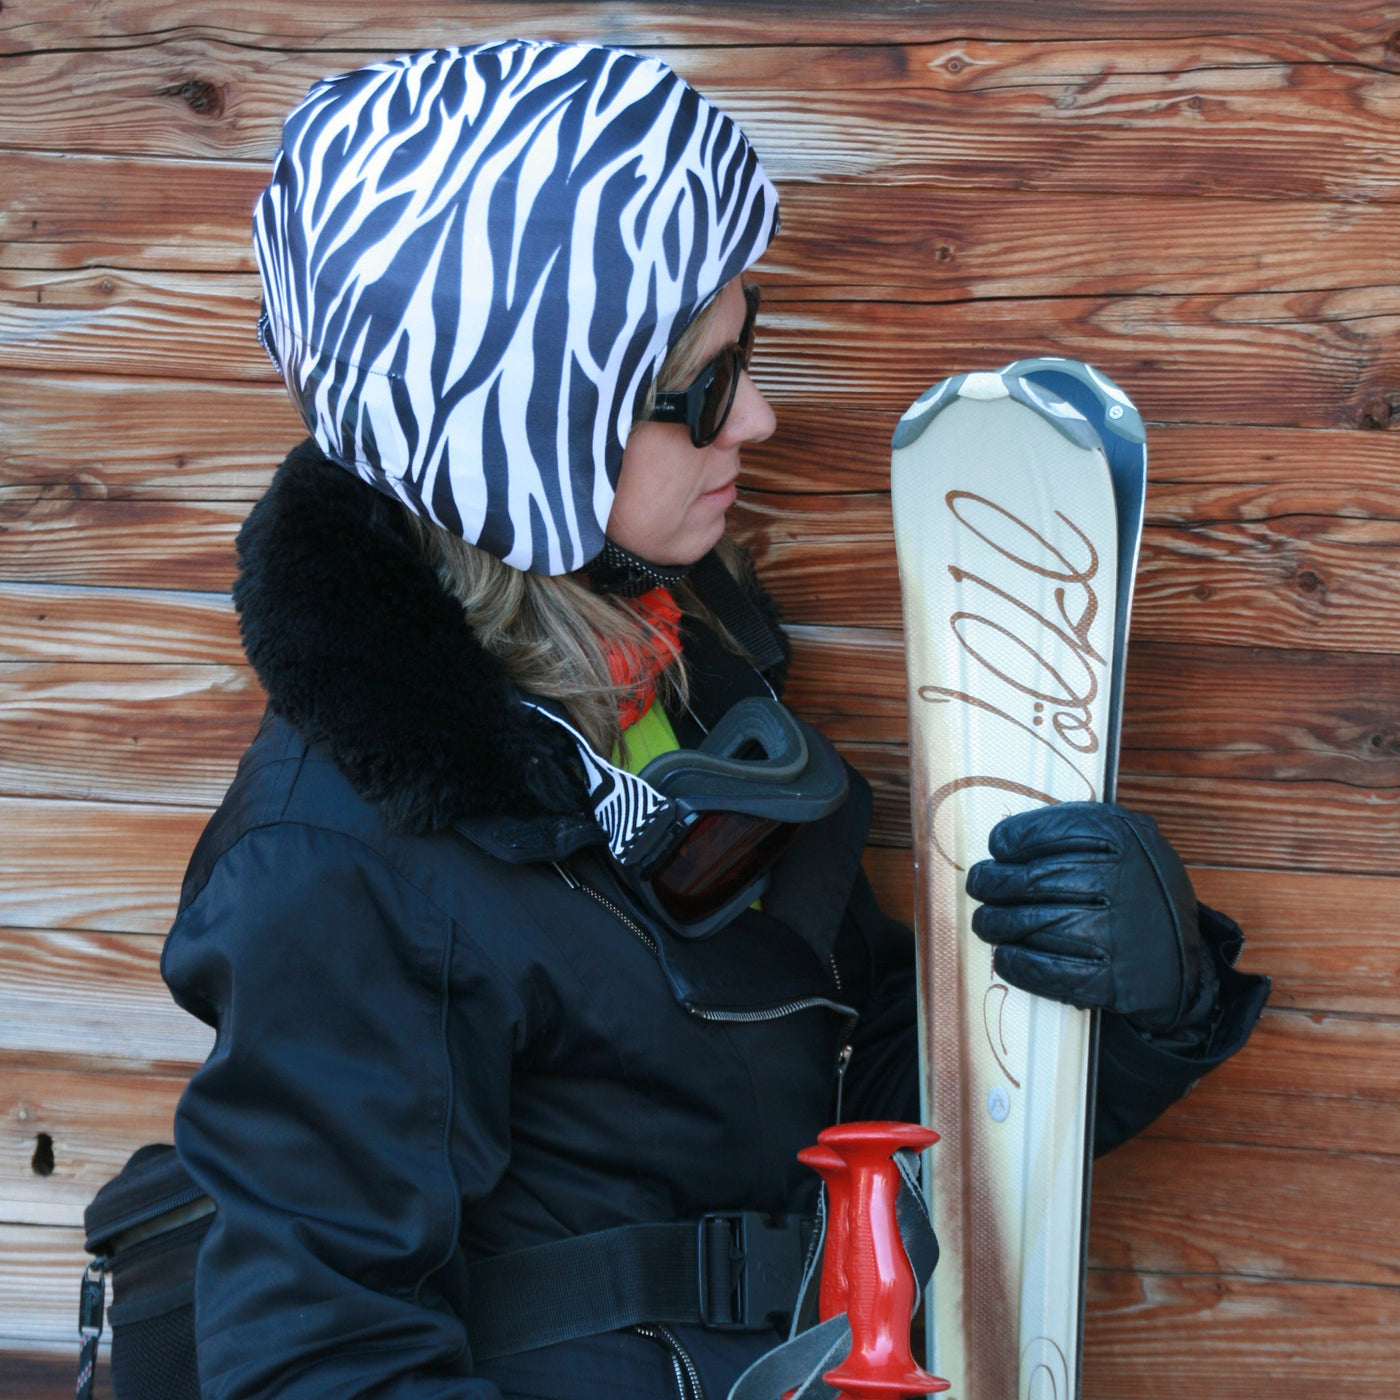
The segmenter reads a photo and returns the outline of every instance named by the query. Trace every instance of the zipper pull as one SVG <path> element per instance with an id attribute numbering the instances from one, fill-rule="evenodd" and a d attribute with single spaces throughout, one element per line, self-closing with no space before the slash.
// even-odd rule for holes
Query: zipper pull
<path id="1" fill-rule="evenodd" d="M 842 1104 L 844 1088 L 844 1078 L 853 1053 L 853 1045 L 847 1041 L 841 1048 L 838 1054 L 836 1067 L 837 1083 L 834 1123 L 839 1125 L 842 1120 Z"/>
<path id="2" fill-rule="evenodd" d="M 77 1400 L 91 1400 L 99 1341 L 103 1325 L 105 1260 L 97 1259 L 88 1265 L 84 1273 L 80 1296 L 79 1331 L 81 1341 L 76 1394 Z"/>
<path id="3" fill-rule="evenodd" d="M 569 872 L 566 865 L 557 862 L 552 862 L 554 868 L 569 888 L 576 890 L 580 887 L 578 880 Z"/>

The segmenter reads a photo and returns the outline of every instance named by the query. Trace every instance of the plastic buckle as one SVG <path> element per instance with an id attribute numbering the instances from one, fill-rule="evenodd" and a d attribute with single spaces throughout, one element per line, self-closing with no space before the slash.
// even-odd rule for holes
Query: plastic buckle
<path id="1" fill-rule="evenodd" d="M 714 1330 L 758 1331 L 767 1329 L 774 1314 L 789 1319 L 795 1306 L 805 1263 L 805 1243 L 802 1219 L 769 1219 L 756 1211 L 708 1213 L 698 1223 L 698 1288 L 701 1325 Z M 709 1226 L 723 1224 L 727 1253 L 728 1294 L 712 1298 L 710 1286 L 711 1251 Z"/>

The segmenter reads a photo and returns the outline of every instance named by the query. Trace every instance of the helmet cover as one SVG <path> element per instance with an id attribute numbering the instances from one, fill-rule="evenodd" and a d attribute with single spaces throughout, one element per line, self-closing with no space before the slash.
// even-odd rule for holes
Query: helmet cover
<path id="1" fill-rule="evenodd" d="M 409 54 L 324 80 L 288 115 L 270 183 L 255 205 L 254 244 L 264 289 L 263 337 L 309 430 L 327 455 L 415 511 L 519 568 L 553 575 L 577 569 L 600 551 L 634 411 L 684 327 L 713 295 L 760 257 L 778 227 L 778 195 L 740 128 L 658 59 L 599 45 L 514 40 Z"/>

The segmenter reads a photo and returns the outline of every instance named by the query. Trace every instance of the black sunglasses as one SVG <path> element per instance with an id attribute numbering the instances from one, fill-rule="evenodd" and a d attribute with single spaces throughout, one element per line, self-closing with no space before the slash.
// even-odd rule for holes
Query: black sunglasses
<path id="1" fill-rule="evenodd" d="M 746 316 L 737 341 L 722 350 L 704 366 L 691 384 L 682 391 L 657 393 L 651 421 L 683 423 L 689 427 L 692 444 L 698 448 L 707 446 L 718 436 L 733 406 L 741 373 L 749 364 L 760 295 L 759 286 L 749 285 L 744 288 Z"/>

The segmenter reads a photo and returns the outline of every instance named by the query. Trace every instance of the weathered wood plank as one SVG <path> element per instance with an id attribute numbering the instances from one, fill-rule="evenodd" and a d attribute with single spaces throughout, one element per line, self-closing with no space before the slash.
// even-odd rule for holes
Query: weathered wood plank
<path id="1" fill-rule="evenodd" d="M 943 190 L 909 186 L 783 182 L 783 232 L 754 272 L 770 301 L 818 294 L 827 299 L 941 301 L 972 298 L 1199 292 L 1229 294 L 1365 285 L 1375 279 L 1375 249 L 1393 238 L 1394 218 L 1386 206 L 1294 198 L 1286 200 L 1046 193 L 1029 202 L 1021 192 Z M 269 174 L 263 163 L 0 151 L 0 186 L 10 193 L 0 213 L 0 261 L 5 267 L 56 270 L 96 267 L 192 272 L 256 272 L 250 236 L 251 209 Z"/>
<path id="2" fill-rule="evenodd" d="M 278 378 L 256 338 L 255 327 L 261 303 L 256 275 L 230 273 L 188 273 L 87 269 L 71 272 L 0 271 L 0 369 L 79 370 L 119 378 L 135 369 L 145 376 L 279 383 Z"/>
<path id="3" fill-rule="evenodd" d="M 7 1223 L 81 1226 L 84 1208 L 99 1188 L 120 1170 L 131 1153 L 146 1143 L 172 1140 L 174 1108 L 188 1076 L 125 1072 L 104 1066 L 85 1072 L 72 1067 L 54 1068 L 45 1056 L 0 1053 L 0 1221 Z M 39 1157 L 39 1134 L 48 1136 L 48 1153 Z M 42 1174 L 35 1168 L 36 1158 L 48 1169 Z M 86 1003 L 75 1009 L 78 1015 L 86 1015 Z"/>
<path id="4" fill-rule="evenodd" d="M 1291 516 L 1260 521 L 1179 528 L 1149 526 L 1144 532 L 1134 600 L 1133 638 L 1190 645 L 1255 645 L 1335 651 L 1400 652 L 1400 597 L 1394 566 L 1400 544 L 1400 521 Z M 750 548 L 763 581 L 791 623 L 892 629 L 901 626 L 900 600 L 887 495 L 831 497 L 747 493 L 729 516 L 735 534 Z"/>
<path id="5" fill-rule="evenodd" d="M 1396 851 L 1400 849 L 1400 789 L 1353 789 L 1339 783 L 1242 781 L 1127 775 L 1120 782 L 1118 798 L 1125 804 L 1151 812 L 1187 864 L 1227 863 L 1292 871 L 1338 872 L 1389 877 L 1396 872 Z"/>
<path id="6" fill-rule="evenodd" d="M 1152 814 L 1187 864 L 1225 863 L 1261 868 L 1387 876 L 1396 872 L 1395 851 L 1400 848 L 1400 788 L 1355 788 L 1336 783 L 1194 778 L 1122 773 L 1117 800 Z M 836 746 L 870 780 L 875 796 L 870 838 L 873 845 L 909 846 L 910 834 L 907 761 L 901 751 L 890 746 L 843 741 Z"/>
<path id="7" fill-rule="evenodd" d="M 179 592 L 163 589 L 93 588 L 21 583 L 0 583 L 0 661 L 62 660 L 119 662 L 126 664 L 188 662 L 238 665 L 243 661 L 235 614 L 228 594 Z"/>
<path id="8" fill-rule="evenodd" d="M 280 386 L 172 380 L 106 379 L 18 372 L 0 378 L 0 499 L 6 493 L 108 496 L 147 494 L 174 498 L 255 500 L 265 488 L 273 467 L 305 431 Z M 1161 525 L 1265 519 L 1285 514 L 1400 519 L 1400 433 L 1153 423 L 1147 519 Z M 745 449 L 743 483 L 750 492 L 836 495 L 889 490 L 889 438 L 897 415 L 887 410 L 787 405 L 772 440 Z M 1391 409 L 1382 398 L 1373 407 L 1383 418 Z M 995 363 L 986 355 L 962 368 Z"/>
<path id="9" fill-rule="evenodd" d="M 1125 700 L 1122 763 L 1124 770 L 1144 774 L 1335 781 L 1357 786 L 1400 787 L 1400 666 L 1391 655 L 1139 642 L 1130 647 Z M 791 706 L 833 738 L 906 745 L 906 684 L 901 633 L 890 630 L 802 626 L 793 628 L 794 660 L 785 697 Z"/>
<path id="10" fill-rule="evenodd" d="M 5 851 L 8 874 L 0 889 L 0 923 L 20 927 L 84 929 L 165 934 L 173 918 L 186 865 L 210 813 L 205 810 L 155 806 L 0 798 L 0 848 Z"/>
<path id="11" fill-rule="evenodd" d="M 46 796 L 204 806 L 219 804 L 242 752 L 256 732 L 266 701 L 249 667 L 15 664 L 0 662 L 0 792 L 14 796 Z"/>
<path id="12" fill-rule="evenodd" d="M 613 0 L 566 8 L 541 0 L 479 1 L 452 12 L 452 41 L 465 44 L 491 41 L 505 34 L 598 42 L 644 48 L 660 44 L 751 44 L 756 36 L 792 45 L 864 42 L 925 42 L 935 38 L 1045 39 L 1045 10 L 1040 0 L 985 0 L 972 11 L 955 0 L 870 0 L 857 8 L 834 0 L 755 0 L 693 6 Z M 389 12 L 367 0 L 310 0 L 285 13 L 254 6 L 220 13 L 191 9 L 186 0 L 121 0 L 94 9 L 83 0 L 8 0 L 0 19 L 0 41 L 7 52 L 108 44 L 178 35 L 281 48 L 412 48 L 436 46 L 444 41 L 442 7 L 424 0 L 404 0 Z M 1055 34 L 1074 40 L 1177 38 L 1183 34 L 1269 36 L 1281 55 L 1314 60 L 1339 59 L 1381 66 L 1396 65 L 1393 10 L 1380 0 L 1300 0 L 1283 12 L 1268 0 L 1081 0 L 1055 13 Z"/>
<path id="13" fill-rule="evenodd" d="M 1394 1066 L 1400 1054 L 1400 1030 L 1396 1021 L 1267 1010 L 1245 1050 L 1200 1081 L 1194 1090 L 1146 1130 L 1150 1137 L 1278 1147 L 1400 1155 L 1400 1096 Z M 1264 968 L 1249 950 L 1246 955 L 1253 968 Z"/>
<path id="14" fill-rule="evenodd" d="M 270 173 L 264 164 L 221 161 L 179 161 L 0 150 L 0 185 L 8 194 L 0 215 L 0 263 L 8 267 L 67 269 L 94 266 L 190 271 L 256 271 L 251 242 L 251 210 Z"/>
<path id="15" fill-rule="evenodd" d="M 162 938 L 155 935 L 112 934 L 0 927 L 0 1053 L 32 1057 L 61 1055 L 117 1067 L 139 1068 L 147 1072 L 186 1075 L 205 1058 L 213 1036 L 206 1027 L 175 1005 L 159 974 Z"/>
<path id="16" fill-rule="evenodd" d="M 1400 172 L 1392 158 L 1396 96 L 1390 74 L 1352 65 L 1293 65 L 1266 39 L 1118 41 L 1102 50 L 1077 43 L 997 43 L 960 39 L 945 44 L 803 47 L 800 58 L 786 45 L 662 49 L 662 55 L 742 124 L 776 178 L 938 183 L 1016 189 L 1319 196 L 1369 200 L 1397 198 Z M 253 56 L 242 46 L 178 37 L 119 50 L 68 48 L 11 55 L 0 103 L 0 145 L 14 149 L 267 159 L 276 147 L 281 118 L 325 72 L 356 66 L 377 54 L 264 50 Z"/>
<path id="17" fill-rule="evenodd" d="M 1400 879 L 1390 875 L 1370 877 L 1196 865 L 1189 872 L 1199 899 L 1233 917 L 1245 930 L 1247 941 L 1242 967 L 1274 978 L 1270 1006 L 1308 1011 L 1344 1012 L 1400 1019 Z M 883 908 L 910 925 L 914 917 L 912 853 L 896 847 L 868 847 L 864 863 Z M 1396 1142 L 1400 1145 L 1400 1122 L 1396 1123 Z"/>
<path id="18" fill-rule="evenodd" d="M 1400 1367 L 1400 1289 L 1209 1277 L 1134 1274 L 1094 1270 L 1090 1272 L 1084 1360 L 1084 1400 L 1177 1400 L 1186 1394 L 1218 1400 L 1274 1400 L 1291 1390 L 1328 1396 L 1328 1400 L 1371 1400 L 1388 1392 Z"/>
<path id="19" fill-rule="evenodd" d="M 1400 1233 L 1400 1158 L 1329 1151 L 1205 1145 L 1172 1141 L 1137 1139 L 1095 1164 L 1091 1212 L 1090 1262 L 1100 1268 L 1151 1273 L 1249 1275 L 1253 1277 L 1400 1286 L 1400 1263 L 1393 1246 Z"/>
<path id="20" fill-rule="evenodd" d="M 1391 418 L 1400 327 L 1400 288 L 1378 287 L 1236 296 L 1079 297 L 1045 300 L 1008 299 L 927 307 L 897 303 L 789 302 L 771 307 L 765 318 L 763 353 L 755 362 L 755 379 L 777 404 L 805 405 L 815 394 L 823 406 L 902 411 L 927 385 L 962 369 L 1032 354 L 1062 354 L 1091 361 L 1129 386 L 1142 413 L 1152 420 L 1346 428 Z M 260 298 L 257 277 L 240 273 L 172 273 L 88 269 L 72 272 L 0 271 L 0 367 L 122 376 L 139 367 L 142 376 L 276 383 L 275 373 L 253 334 Z"/>
<path id="21" fill-rule="evenodd" d="M 163 586 L 203 592 L 225 592 L 232 587 L 236 570 L 234 540 L 248 508 L 245 502 L 174 503 L 150 498 L 107 501 L 89 501 L 52 496 L 0 501 L 0 578 L 10 581 L 113 587 Z"/>
<path id="22" fill-rule="evenodd" d="M 0 502 L 10 495 L 109 496 L 140 494 L 202 500 L 255 500 L 264 492 L 276 464 L 306 432 L 281 385 L 256 386 L 187 381 L 55 377 L 19 374 L 0 376 Z"/>
<path id="23" fill-rule="evenodd" d="M 1145 530 L 1134 607 L 1134 637 L 1143 641 L 1367 652 L 1400 652 L 1400 586 L 1393 563 L 1400 548 L 1400 520 L 1288 516 L 1259 521 L 1180 528 L 1153 526 Z M 228 589 L 234 576 L 233 540 L 248 506 L 240 502 L 179 503 L 154 498 L 97 500 L 17 496 L 0 500 L 0 579 L 13 582 L 132 588 Z M 887 495 L 828 497 L 746 493 L 730 513 L 735 533 L 752 550 L 761 576 L 792 624 L 898 628 L 900 605 Z"/>
<path id="24" fill-rule="evenodd" d="M 1257 520 L 1288 514 L 1400 518 L 1400 433 L 1368 430 L 1338 431 L 1154 422 L 1150 425 L 1147 518 L 1151 524 Z M 839 494 L 889 491 L 890 439 L 898 414 L 892 410 L 781 405 L 775 437 L 745 449 L 742 484 L 752 492 Z M 1369 409 L 1377 425 L 1391 422 L 1390 400 L 1379 394 Z M 986 351 L 957 368 L 995 368 L 1003 361 Z M 1137 394 L 1136 369 L 1126 369 L 1121 376 L 1130 393 Z"/>
<path id="25" fill-rule="evenodd" d="M 0 1346 L 0 1393 L 8 1400 L 69 1400 L 74 1387 L 76 1371 L 72 1344 L 66 1350 L 61 1348 L 46 1351 L 12 1350 Z M 94 1394 L 101 1396 L 112 1395 L 108 1349 L 105 1345 L 100 1352 L 95 1373 Z"/>

